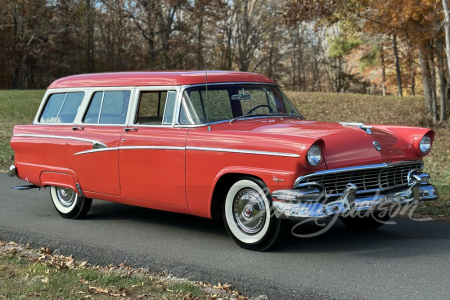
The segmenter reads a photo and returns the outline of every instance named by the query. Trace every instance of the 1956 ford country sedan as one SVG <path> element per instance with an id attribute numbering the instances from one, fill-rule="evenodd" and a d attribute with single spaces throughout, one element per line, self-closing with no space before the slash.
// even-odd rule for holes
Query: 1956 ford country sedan
<path id="1" fill-rule="evenodd" d="M 349 227 L 372 229 L 380 226 L 390 218 L 387 209 L 438 199 L 437 190 L 429 182 L 429 175 L 423 172 L 422 158 L 430 152 L 434 137 L 432 129 L 353 123 L 328 123 L 305 120 L 272 79 L 261 75 L 248 73 L 214 71 L 206 72 L 142 72 L 77 75 L 56 80 L 48 88 L 33 124 L 16 126 L 11 142 L 15 155 L 15 164 L 10 167 L 10 176 L 17 176 L 30 184 L 26 187 L 49 187 L 54 206 L 62 217 L 72 219 L 81 218 L 87 214 L 93 198 L 210 218 L 223 217 L 226 228 L 236 243 L 244 248 L 263 251 L 279 243 L 291 219 L 338 217 Z"/>

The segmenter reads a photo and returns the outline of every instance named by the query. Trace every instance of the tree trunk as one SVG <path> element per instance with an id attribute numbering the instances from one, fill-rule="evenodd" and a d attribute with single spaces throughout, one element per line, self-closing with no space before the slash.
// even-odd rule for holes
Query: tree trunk
<path id="1" fill-rule="evenodd" d="M 441 122 L 446 120 L 446 88 L 447 84 L 445 74 L 444 67 L 443 46 L 444 42 L 442 38 L 441 37 L 438 41 L 437 58 L 438 68 L 440 87 L 440 120 Z"/>
<path id="2" fill-rule="evenodd" d="M 436 85 L 436 72 L 434 60 L 434 48 L 432 44 L 432 43 L 431 39 L 428 43 L 429 55 L 430 66 L 431 74 L 432 104 L 432 108 L 433 122 L 437 124 L 437 106 Z"/>
<path id="3" fill-rule="evenodd" d="M 395 59 L 396 73 L 397 77 L 398 91 L 398 96 L 402 97 L 403 96 L 402 87 L 401 75 L 400 64 L 399 59 L 397 41 L 397 37 L 395 33 L 393 36 L 393 47 Z"/>
<path id="4" fill-rule="evenodd" d="M 294 92 L 296 89 L 296 44 L 294 40 L 294 45 L 292 61 L 292 66 L 293 78 L 292 82 L 293 84 L 292 88 Z"/>
<path id="5" fill-rule="evenodd" d="M 414 96 L 415 96 L 415 73 L 414 69 L 412 69 L 411 74 L 411 95 Z"/>
<path id="6" fill-rule="evenodd" d="M 444 27 L 445 31 L 446 52 L 447 58 L 448 70 L 450 76 L 450 18 L 449 20 L 450 16 L 449 8 L 447 0 L 442 0 L 444 9 L 445 17 Z"/>
<path id="7" fill-rule="evenodd" d="M 382 92 L 383 96 L 385 96 L 387 95 L 386 86 L 386 68 L 384 55 L 382 50 L 381 56 L 382 72 Z"/>
<path id="8" fill-rule="evenodd" d="M 91 0 L 86 0 L 86 7 L 87 11 L 86 22 L 86 35 L 87 43 L 86 47 L 87 69 L 90 74 L 94 71 L 94 17 L 95 11 L 92 3 Z"/>
<path id="9" fill-rule="evenodd" d="M 426 48 L 425 50 L 423 46 L 419 46 L 419 57 L 421 69 L 421 73 L 423 82 L 423 86 L 425 99 L 425 108 L 429 111 L 431 111 L 432 102 L 431 81 L 431 76 L 429 64 L 426 53 Z"/>

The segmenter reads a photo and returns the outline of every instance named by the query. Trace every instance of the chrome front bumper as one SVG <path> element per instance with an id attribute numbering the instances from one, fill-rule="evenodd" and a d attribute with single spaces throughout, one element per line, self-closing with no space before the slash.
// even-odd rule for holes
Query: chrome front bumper
<path id="1" fill-rule="evenodd" d="M 349 183 L 340 197 L 335 200 L 328 200 L 324 190 L 323 190 L 313 184 L 300 189 L 276 191 L 272 193 L 274 212 L 276 217 L 285 219 L 310 218 L 320 218 L 327 217 L 338 214 L 345 214 L 354 211 L 377 211 L 389 209 L 395 207 L 410 205 L 424 201 L 434 201 L 438 199 L 438 193 L 435 187 L 428 183 L 429 175 L 422 173 L 415 177 L 416 181 L 412 182 L 409 186 L 393 191 L 382 191 L 370 196 L 365 196 L 361 194 L 357 195 L 357 189 L 356 185 Z"/>

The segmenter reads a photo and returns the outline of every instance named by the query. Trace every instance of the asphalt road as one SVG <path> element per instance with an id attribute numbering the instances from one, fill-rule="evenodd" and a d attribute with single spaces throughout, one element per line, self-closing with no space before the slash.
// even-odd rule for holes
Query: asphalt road
<path id="1" fill-rule="evenodd" d="M 117 264 L 124 262 L 135 267 L 145 267 L 156 272 L 166 270 L 175 275 L 215 283 L 229 283 L 245 294 L 251 296 L 266 295 L 272 299 L 450 299 L 450 224 L 414 221 L 406 219 L 395 219 L 396 225 L 390 225 L 373 232 L 350 231 L 339 222 L 329 231 L 317 237 L 305 239 L 289 236 L 284 246 L 275 252 L 261 253 L 244 250 L 235 245 L 220 222 L 189 216 L 146 209 L 95 200 L 86 220 L 67 220 L 60 218 L 49 199 L 49 190 L 14 191 L 10 186 L 26 184 L 22 181 L 0 173 L 0 239 L 32 244 L 36 247 L 46 245 L 64 255 L 74 254 L 76 258 L 95 264 Z M 315 224 L 309 224 L 296 231 L 305 233 L 319 230 Z"/>

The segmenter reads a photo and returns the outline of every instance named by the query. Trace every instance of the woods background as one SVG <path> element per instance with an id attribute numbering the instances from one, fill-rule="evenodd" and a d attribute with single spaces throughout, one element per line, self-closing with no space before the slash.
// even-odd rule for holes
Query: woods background
<path id="1" fill-rule="evenodd" d="M 206 61 L 209 69 L 250 71 L 265 74 L 292 91 L 345 92 L 387 95 L 425 95 L 425 108 L 432 113 L 435 123 L 447 119 L 448 87 L 450 72 L 446 49 L 450 50 L 450 36 L 447 0 L 393 0 L 385 1 L 363 0 L 318 0 L 312 1 L 238 0 L 0 0 L 0 89 L 28 89 L 45 88 L 55 79 L 69 75 L 94 72 L 145 70 L 181 70 L 204 69 Z"/>

